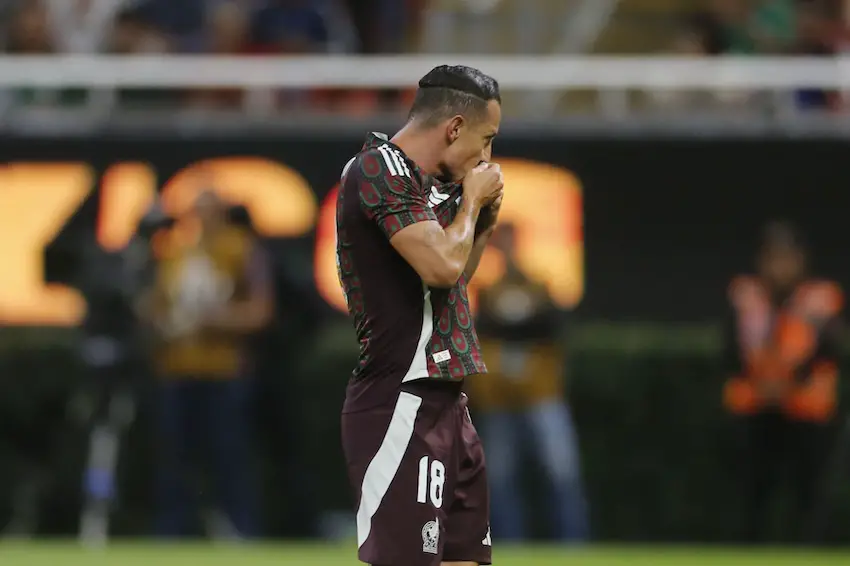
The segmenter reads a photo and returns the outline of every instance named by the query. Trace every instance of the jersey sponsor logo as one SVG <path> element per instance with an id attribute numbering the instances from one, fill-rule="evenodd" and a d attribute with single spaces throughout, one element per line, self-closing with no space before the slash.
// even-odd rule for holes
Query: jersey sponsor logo
<path id="1" fill-rule="evenodd" d="M 440 529 L 438 520 L 426 522 L 422 529 L 423 549 L 423 553 L 438 554 Z"/>
<path id="2" fill-rule="evenodd" d="M 437 352 L 432 355 L 432 357 L 435 363 L 440 363 L 448 361 L 452 358 L 449 350 L 442 350 L 444 351 Z"/>
<path id="3" fill-rule="evenodd" d="M 392 148 L 387 145 L 381 145 L 378 149 L 382 156 L 391 176 L 411 177 L 410 171 L 406 162 L 399 150 Z"/>
<path id="4" fill-rule="evenodd" d="M 450 195 L 444 194 L 439 192 L 435 186 L 431 188 L 431 192 L 429 196 L 429 207 L 433 208 L 443 203 L 450 198 Z"/>

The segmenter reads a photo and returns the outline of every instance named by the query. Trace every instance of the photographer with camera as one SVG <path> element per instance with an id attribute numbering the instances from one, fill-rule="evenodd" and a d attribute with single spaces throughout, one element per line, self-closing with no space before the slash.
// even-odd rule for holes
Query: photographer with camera
<path id="1" fill-rule="evenodd" d="M 246 345 L 247 338 L 264 328 L 273 318 L 273 290 L 268 265 L 251 232 L 228 221 L 228 208 L 212 190 L 202 190 L 187 216 L 178 219 L 176 227 L 164 240 L 148 310 L 158 338 L 154 359 L 159 376 L 157 506 L 156 535 L 167 537 L 192 535 L 192 493 L 212 493 L 216 501 L 205 501 L 207 529 L 214 538 L 244 538 L 257 536 L 257 505 L 250 465 L 248 402 L 251 394 Z M 210 483 L 209 491 L 198 485 L 198 481 Z"/>

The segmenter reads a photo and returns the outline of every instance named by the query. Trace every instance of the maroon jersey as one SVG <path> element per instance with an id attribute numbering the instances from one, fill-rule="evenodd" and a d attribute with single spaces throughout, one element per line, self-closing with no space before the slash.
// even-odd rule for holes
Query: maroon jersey
<path id="1" fill-rule="evenodd" d="M 450 225 L 458 210 L 462 192 L 462 185 L 440 183 L 426 174 L 383 134 L 371 134 L 360 152 L 347 166 L 343 174 L 337 205 L 337 256 L 339 275 L 360 346 L 359 360 L 349 383 L 344 412 L 355 412 L 393 401 L 401 383 L 427 379 L 456 381 L 473 374 L 486 373 L 472 319 L 464 276 L 450 289 L 428 288 L 415 271 L 390 244 L 390 238 L 401 229 L 420 221 L 439 221 L 444 228 Z"/>

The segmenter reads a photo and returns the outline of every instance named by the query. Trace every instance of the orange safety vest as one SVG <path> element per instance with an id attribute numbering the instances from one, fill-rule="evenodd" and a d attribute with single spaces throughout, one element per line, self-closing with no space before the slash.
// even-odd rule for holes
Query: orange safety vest
<path id="1" fill-rule="evenodd" d="M 759 392 L 760 382 L 773 381 L 785 389 L 778 407 L 787 417 L 798 421 L 827 422 L 835 413 L 837 401 L 838 370 L 834 360 L 813 359 L 820 344 L 820 331 L 839 314 L 843 306 L 843 294 L 835 283 L 824 281 L 807 281 L 798 286 L 784 306 L 777 308 L 772 304 L 769 290 L 755 277 L 741 277 L 733 280 L 729 290 L 729 299 L 736 313 L 738 344 L 743 362 L 743 373 L 728 380 L 724 389 L 724 403 L 728 411 L 738 415 L 753 415 L 769 407 Z M 801 381 L 798 374 L 805 366 L 809 366 L 807 373 Z"/>

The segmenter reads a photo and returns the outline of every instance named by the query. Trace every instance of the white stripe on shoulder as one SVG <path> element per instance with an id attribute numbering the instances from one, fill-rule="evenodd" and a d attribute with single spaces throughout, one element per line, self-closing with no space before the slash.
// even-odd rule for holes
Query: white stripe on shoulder
<path id="1" fill-rule="evenodd" d="M 345 166 L 342 171 L 341 176 L 341 180 L 344 179 L 348 172 L 351 167 L 357 158 L 357 156 L 356 156 L 352 158 L 351 158 L 347 164 Z"/>
<path id="2" fill-rule="evenodd" d="M 382 157 L 389 171 L 391 176 L 411 177 L 411 173 L 405 159 L 399 150 L 395 149 L 388 145 L 384 144 L 377 148 Z"/>

